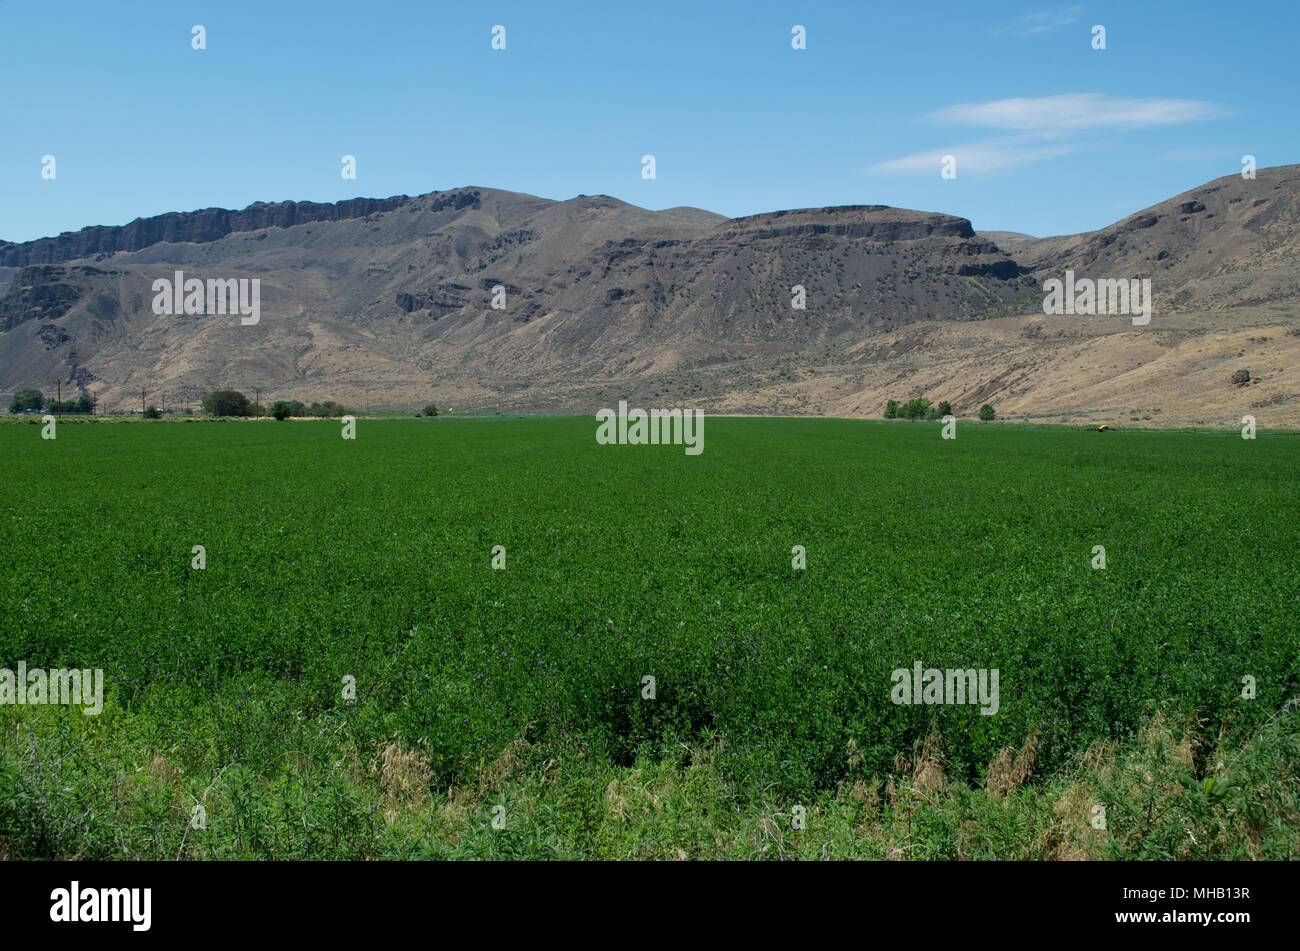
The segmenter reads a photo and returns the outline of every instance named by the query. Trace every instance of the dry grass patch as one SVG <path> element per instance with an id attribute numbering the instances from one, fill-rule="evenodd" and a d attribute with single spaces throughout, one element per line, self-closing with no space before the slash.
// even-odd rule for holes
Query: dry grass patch
<path id="1" fill-rule="evenodd" d="M 389 823 L 394 822 L 402 812 L 415 810 L 430 803 L 433 775 L 428 760 L 417 751 L 404 749 L 399 743 L 390 742 L 380 750 L 377 769 L 386 818 Z"/>
<path id="2" fill-rule="evenodd" d="M 1031 777 L 1037 758 L 1039 743 L 1039 734 L 1036 730 L 1028 736 L 1019 751 L 1009 745 L 1000 751 L 990 764 L 986 780 L 986 793 L 992 798 L 1005 799 L 1011 793 L 1021 788 Z"/>

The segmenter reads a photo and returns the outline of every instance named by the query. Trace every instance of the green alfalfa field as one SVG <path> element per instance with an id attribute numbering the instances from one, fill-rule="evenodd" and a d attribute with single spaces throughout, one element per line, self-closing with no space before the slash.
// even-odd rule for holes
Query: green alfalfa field
<path id="1" fill-rule="evenodd" d="M 0 424 L 0 668 L 103 668 L 105 709 L 96 717 L 66 705 L 0 705 L 0 858 L 1282 858 L 1300 855 L 1300 455 L 1300 438 L 1278 434 L 1077 431 L 961 422 L 949 441 L 938 423 L 709 418 L 701 456 L 674 446 L 598 446 L 592 417 L 513 419 L 358 419 L 355 440 L 341 440 L 339 421 L 60 422 L 53 441 L 34 422 Z M 923 667 L 999 670 L 996 714 L 973 704 L 895 704 L 891 671 Z"/>

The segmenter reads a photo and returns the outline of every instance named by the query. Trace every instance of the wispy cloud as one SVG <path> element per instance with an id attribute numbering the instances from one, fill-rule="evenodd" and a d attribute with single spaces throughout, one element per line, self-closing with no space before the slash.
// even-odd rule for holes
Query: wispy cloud
<path id="1" fill-rule="evenodd" d="M 958 104 L 944 108 L 925 117 L 939 122 L 977 126 L 1022 132 L 1071 132 L 1094 128 L 1125 130 L 1184 123 L 1213 118 L 1224 113 L 1212 103 L 1198 100 L 1153 98 L 1123 99 L 1093 93 L 1038 97 L 1011 98 L 981 103 Z"/>
<path id="2" fill-rule="evenodd" d="M 1005 171 L 1035 162 L 1068 155 L 1078 151 L 1078 147 L 1068 144 L 1052 145 L 1020 139 L 1010 139 L 956 145 L 948 148 L 914 153 L 873 165 L 870 170 L 884 174 L 922 172 L 936 175 L 946 154 L 954 156 L 961 173 L 987 174 Z"/>
<path id="3" fill-rule="evenodd" d="M 1073 5 L 1051 11 L 1028 14 L 1009 24 L 991 29 L 989 32 L 995 35 L 1009 34 L 1022 37 L 1037 36 L 1060 28 L 1078 21 L 1085 8 L 1081 5 Z"/>
<path id="4" fill-rule="evenodd" d="M 923 117 L 934 123 L 969 126 L 1002 131 L 1003 137 L 912 153 L 871 166 L 872 171 L 889 174 L 918 172 L 937 173 L 945 154 L 955 156 L 961 173 L 997 173 L 1036 162 L 1074 154 L 1084 148 L 1071 140 L 1088 131 L 1122 132 L 1155 127 L 1165 127 L 1213 118 L 1226 114 L 1216 104 L 1198 100 L 1151 98 L 1120 98 L 1090 93 L 1037 97 L 1027 97 L 951 105 Z"/>

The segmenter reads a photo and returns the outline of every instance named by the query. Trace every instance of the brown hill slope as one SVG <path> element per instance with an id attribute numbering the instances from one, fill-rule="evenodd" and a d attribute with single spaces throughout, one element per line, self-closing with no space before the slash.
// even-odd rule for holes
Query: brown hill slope
<path id="1" fill-rule="evenodd" d="M 1043 274 L 1073 268 L 1079 276 L 1150 276 L 1157 307 L 1165 312 L 1195 310 L 1220 312 L 1239 307 L 1294 302 L 1300 297 L 1300 165 L 1261 169 L 1256 180 L 1244 180 L 1238 175 L 1226 176 L 1130 216 L 1100 231 L 1062 238 L 1048 238 L 1024 243 L 1015 249 L 1017 260 Z"/>
<path id="2" fill-rule="evenodd" d="M 482 188 L 468 188 L 409 199 L 382 213 L 235 232 L 211 242 L 166 243 L 82 262 L 30 266 L 18 272 L 0 309 L 4 330 L 0 370 L 8 384 L 59 377 L 90 383 L 105 401 L 132 399 L 139 389 L 166 387 L 180 400 L 216 385 L 256 386 L 272 394 L 316 383 L 353 402 L 403 403 L 434 384 L 495 385 L 506 379 L 543 391 L 555 380 L 674 370 L 767 354 L 792 352 L 817 342 L 864 336 L 917 320 L 959 318 L 1000 305 L 1029 286 L 1015 264 L 958 218 L 876 207 L 786 212 L 733 221 L 688 208 L 655 213 L 601 195 L 558 202 Z M 151 313 L 151 283 L 178 270 L 197 278 L 258 277 L 262 283 L 262 320 L 249 328 L 232 319 L 164 317 Z M 790 306 L 796 284 L 806 288 L 807 309 Z M 505 289 L 505 309 L 490 306 L 497 286 Z"/>
<path id="3" fill-rule="evenodd" d="M 484 187 L 311 209 L 311 214 L 280 212 L 193 213 L 116 236 L 89 228 L 96 246 L 132 249 L 0 270 L 9 290 L 0 297 L 0 392 L 26 385 L 84 385 L 109 406 L 137 406 L 141 387 L 179 403 L 220 385 L 262 391 L 264 398 L 336 399 L 357 406 L 416 406 L 431 399 L 465 408 L 592 409 L 624 395 L 722 410 L 878 414 L 885 398 L 921 394 L 952 399 L 962 411 L 992 400 L 1004 414 L 1066 419 L 1150 417 L 1153 422 L 1221 422 L 1254 411 L 1264 425 L 1300 424 L 1297 299 L 1300 295 L 1300 168 L 1262 169 L 1256 181 L 1222 178 L 1095 233 L 1063 238 L 976 234 L 963 218 L 875 206 L 802 209 L 729 220 L 698 209 L 645 210 L 602 195 L 559 202 Z M 1040 281 L 1070 268 L 1081 276 L 1152 277 L 1157 309 L 1151 326 L 1135 329 L 1124 318 L 1042 317 Z M 180 269 L 190 278 L 260 278 L 262 317 L 255 327 L 228 316 L 176 317 L 153 314 L 151 283 Z M 0 247 L 0 259 L 27 263 L 84 246 L 46 241 Z M 1248 366 L 1257 382 L 1243 388 L 1230 383 L 1232 372 Z M 791 307 L 795 284 L 804 288 L 806 308 Z M 496 287 L 505 288 L 505 309 L 491 307 Z M 220 235 L 212 221 L 242 223 Z"/>

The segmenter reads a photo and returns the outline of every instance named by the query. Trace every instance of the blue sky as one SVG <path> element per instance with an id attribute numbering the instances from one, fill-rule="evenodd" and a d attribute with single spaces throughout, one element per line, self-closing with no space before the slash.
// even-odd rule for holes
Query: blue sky
<path id="1" fill-rule="evenodd" d="M 691 204 L 734 216 L 790 207 L 877 203 L 963 215 L 980 229 L 1059 234 L 1095 228 L 1215 177 L 1239 171 L 1242 154 L 1255 154 L 1261 167 L 1300 162 L 1300 72 L 1296 64 L 1300 17 L 1294 0 L 1257 0 L 1244 7 L 1194 0 L 1126 2 L 707 2 L 514 2 L 207 0 L 0 0 L 0 79 L 6 92 L 0 143 L 0 239 L 20 240 L 171 211 L 288 199 L 325 201 L 482 185 L 559 198 L 602 192 L 652 209 Z M 957 178 L 940 178 L 939 158 L 957 156 Z M 344 154 L 357 156 L 357 180 L 339 175 Z M 643 181 L 640 157 L 654 154 L 657 178 Z M 193 25 L 205 26 L 207 50 L 191 49 Z M 791 49 L 791 27 L 807 29 L 807 49 Z M 1094 24 L 1106 27 L 1106 51 L 1090 47 Z M 491 29 L 506 26 L 506 50 L 491 49 Z M 56 179 L 40 178 L 44 155 L 56 156 Z"/>

